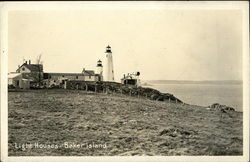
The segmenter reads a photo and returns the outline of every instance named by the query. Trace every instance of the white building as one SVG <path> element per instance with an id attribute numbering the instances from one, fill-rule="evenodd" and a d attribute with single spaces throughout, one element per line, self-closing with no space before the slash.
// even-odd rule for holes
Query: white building
<path id="1" fill-rule="evenodd" d="M 101 81 L 101 75 L 97 74 L 95 74 L 93 70 L 85 70 L 85 68 L 83 68 L 82 73 L 44 73 L 46 84 L 50 87 L 51 85 L 55 85 L 64 84 L 64 81 L 68 80 L 83 81 Z"/>
<path id="2" fill-rule="evenodd" d="M 43 78 L 43 65 L 41 64 L 31 64 L 31 63 L 30 59 L 29 62 L 24 62 L 20 67 L 19 65 L 16 71 L 16 73 L 22 73 L 22 77 L 26 79 L 29 79 L 30 81 L 37 82 L 41 81 Z"/>
<path id="3" fill-rule="evenodd" d="M 23 78 L 22 73 L 12 73 L 8 74 L 8 86 L 14 88 L 29 89 L 30 87 L 30 80 L 28 79 Z"/>
<path id="4" fill-rule="evenodd" d="M 103 68 L 102 61 L 100 60 L 97 61 L 96 70 L 96 74 L 100 75 L 100 81 L 103 81 Z"/>
<path id="5" fill-rule="evenodd" d="M 104 72 L 104 81 L 113 82 L 114 82 L 114 74 L 113 61 L 111 47 L 109 46 L 106 47 L 106 53 L 105 51 L 106 55 L 105 61 Z"/>
<path id="6" fill-rule="evenodd" d="M 124 73 L 124 76 L 121 80 L 122 85 L 123 84 L 130 85 L 141 86 L 141 83 L 139 78 L 140 72 L 133 72 L 135 73 L 130 73 L 129 75 L 129 72 L 126 76 Z"/>

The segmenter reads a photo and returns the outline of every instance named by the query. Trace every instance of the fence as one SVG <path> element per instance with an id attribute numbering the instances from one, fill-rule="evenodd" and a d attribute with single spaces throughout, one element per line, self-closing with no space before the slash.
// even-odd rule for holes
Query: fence
<path id="1" fill-rule="evenodd" d="M 66 81 L 64 85 L 65 90 L 66 89 L 77 90 L 91 91 L 97 93 L 114 94 L 118 94 L 136 97 L 139 98 L 147 98 L 152 100 L 165 101 L 171 102 L 174 103 L 182 103 L 182 101 L 175 97 L 171 94 L 166 93 L 162 93 L 154 89 L 150 88 L 136 87 L 137 86 L 125 85 L 120 83 L 112 82 L 104 82 L 84 81 Z"/>

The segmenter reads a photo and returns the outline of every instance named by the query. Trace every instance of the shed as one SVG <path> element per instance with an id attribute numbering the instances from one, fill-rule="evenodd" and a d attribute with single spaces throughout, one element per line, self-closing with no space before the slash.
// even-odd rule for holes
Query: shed
<path id="1" fill-rule="evenodd" d="M 30 87 L 30 81 L 29 79 L 25 79 L 23 78 L 21 73 L 12 73 L 8 74 L 8 85 L 13 87 L 14 88 L 29 89 Z"/>
<path id="2" fill-rule="evenodd" d="M 121 79 L 121 83 L 123 84 L 130 85 L 140 86 L 140 79 L 139 78 L 140 72 L 135 72 L 137 73 L 133 73 L 126 75 L 124 73 L 124 77 Z"/>

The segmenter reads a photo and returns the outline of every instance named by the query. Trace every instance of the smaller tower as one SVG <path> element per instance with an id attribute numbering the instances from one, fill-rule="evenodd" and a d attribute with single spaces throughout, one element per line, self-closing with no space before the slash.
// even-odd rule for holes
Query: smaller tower
<path id="1" fill-rule="evenodd" d="M 99 78 L 98 81 L 103 81 L 103 67 L 102 62 L 103 61 L 99 60 L 97 62 L 96 70 L 96 74 L 100 75 L 97 77 Z"/>
<path id="2" fill-rule="evenodd" d="M 102 62 L 103 61 L 99 60 L 97 62 L 96 70 L 96 74 L 98 74 L 102 75 L 103 73 L 103 67 Z"/>

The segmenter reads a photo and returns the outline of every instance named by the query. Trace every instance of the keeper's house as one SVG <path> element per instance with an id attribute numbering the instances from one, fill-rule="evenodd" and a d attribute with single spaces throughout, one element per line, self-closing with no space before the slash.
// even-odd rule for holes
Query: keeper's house
<path id="1" fill-rule="evenodd" d="M 26 60 L 21 66 L 18 66 L 18 70 L 17 68 L 16 73 L 21 73 L 23 78 L 28 79 L 32 82 L 38 82 L 42 80 L 43 78 L 43 65 L 41 64 L 31 64 L 31 62 L 29 59 L 29 64 Z"/>
<path id="2" fill-rule="evenodd" d="M 33 87 L 33 88 L 42 86 L 43 87 L 63 86 L 65 83 L 65 81 L 75 80 L 78 81 L 91 81 L 95 82 L 99 81 L 103 81 L 102 72 L 100 72 L 100 68 L 97 74 L 96 72 L 95 74 L 94 70 L 85 70 L 85 68 L 84 67 L 81 73 L 45 73 L 43 70 L 43 65 L 41 64 L 31 64 L 31 63 L 30 59 L 29 62 L 25 61 L 22 65 L 17 67 L 16 73 L 10 73 L 8 76 L 8 83 L 9 87 L 16 88 L 20 88 Z"/>

